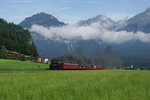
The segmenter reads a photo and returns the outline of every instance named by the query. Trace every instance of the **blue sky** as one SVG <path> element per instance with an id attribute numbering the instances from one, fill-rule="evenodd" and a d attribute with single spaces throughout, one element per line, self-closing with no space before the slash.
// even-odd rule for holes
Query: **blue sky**
<path id="1" fill-rule="evenodd" d="M 150 7 L 150 0 L 0 0 L 0 18 L 4 18 L 5 19 L 9 22 L 13 22 L 17 24 L 21 22 L 24 18 L 31 16 L 34 14 L 41 12 L 44 12 L 52 15 L 59 19 L 59 20 L 64 22 L 67 23 L 75 23 L 81 20 L 87 19 L 95 16 L 101 14 L 105 15 L 116 21 L 128 17 L 126 16 L 131 17 L 139 13 L 144 11 L 146 8 Z"/>

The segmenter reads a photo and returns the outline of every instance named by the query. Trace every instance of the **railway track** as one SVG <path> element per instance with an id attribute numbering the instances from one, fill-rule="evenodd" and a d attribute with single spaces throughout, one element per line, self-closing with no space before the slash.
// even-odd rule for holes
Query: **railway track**
<path id="1" fill-rule="evenodd" d="M 0 73 L 11 72 L 26 72 L 39 71 L 51 71 L 49 70 L 0 70 Z"/>
<path id="2" fill-rule="evenodd" d="M 43 70 L 0 70 L 0 73 L 4 73 L 13 72 L 32 72 L 45 71 L 86 71 L 84 70 L 52 70 L 47 69 Z"/>

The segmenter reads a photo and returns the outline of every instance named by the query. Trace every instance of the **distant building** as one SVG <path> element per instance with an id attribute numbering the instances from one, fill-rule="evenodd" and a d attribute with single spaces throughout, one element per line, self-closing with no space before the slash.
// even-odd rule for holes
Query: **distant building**
<path id="1" fill-rule="evenodd" d="M 7 54 L 8 56 L 15 55 L 16 58 L 17 56 L 17 58 L 21 56 L 21 54 L 15 51 L 7 50 Z"/>
<path id="2" fill-rule="evenodd" d="M 48 63 L 49 62 L 48 58 L 44 58 L 43 61 L 43 63 Z"/>
<path id="3" fill-rule="evenodd" d="M 37 62 L 42 62 L 42 58 L 40 57 L 38 57 L 37 60 Z"/>
<path id="4" fill-rule="evenodd" d="M 26 60 L 29 61 L 31 60 L 31 56 L 27 55 L 25 55 Z"/>
<path id="5" fill-rule="evenodd" d="M 134 68 L 132 64 L 131 67 L 132 68 Z"/>
<path id="6" fill-rule="evenodd" d="M 30 58 L 32 56 L 26 55 L 25 54 L 25 58 Z"/>

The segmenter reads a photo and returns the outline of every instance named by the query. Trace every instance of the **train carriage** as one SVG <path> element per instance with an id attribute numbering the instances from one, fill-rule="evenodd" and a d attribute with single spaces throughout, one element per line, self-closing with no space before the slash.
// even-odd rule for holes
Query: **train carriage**
<path id="1" fill-rule="evenodd" d="M 102 70 L 106 68 L 104 66 L 90 65 L 84 65 L 76 64 L 64 63 L 56 61 L 52 61 L 50 65 L 50 70 Z"/>

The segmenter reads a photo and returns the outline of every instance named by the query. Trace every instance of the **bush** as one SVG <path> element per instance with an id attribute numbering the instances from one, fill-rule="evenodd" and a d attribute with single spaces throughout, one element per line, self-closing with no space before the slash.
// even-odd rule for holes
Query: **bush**
<path id="1" fill-rule="evenodd" d="M 20 59 L 21 61 L 25 61 L 26 59 L 24 55 L 21 55 Z"/>

